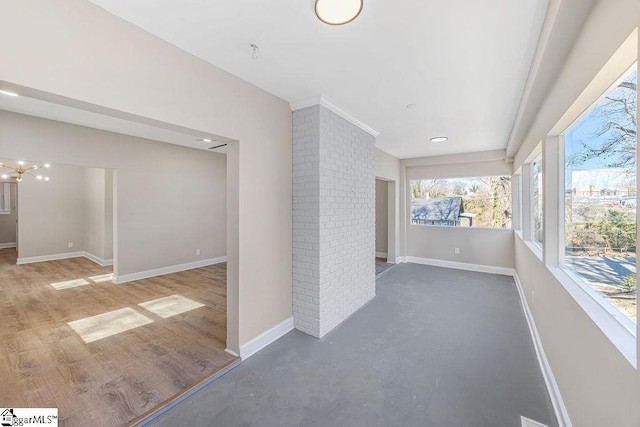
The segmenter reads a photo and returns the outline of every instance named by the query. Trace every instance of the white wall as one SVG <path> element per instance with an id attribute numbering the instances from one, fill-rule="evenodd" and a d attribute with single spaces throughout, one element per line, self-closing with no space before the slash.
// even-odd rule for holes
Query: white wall
<path id="1" fill-rule="evenodd" d="M 228 203 L 238 221 L 230 221 L 237 242 L 229 242 L 238 250 L 229 252 L 229 295 L 236 294 L 229 300 L 228 347 L 234 349 L 272 327 L 291 317 L 291 112 L 288 103 L 204 61 L 197 58 L 84 0 L 8 0 L 3 2 L 3 15 L 8 17 L 0 28 L 0 37 L 12 43 L 0 43 L 0 80 L 46 92 L 73 101 L 79 101 L 238 140 L 237 203 Z M 163 254 L 153 257 L 164 248 L 148 245 L 143 238 L 139 243 L 125 241 L 150 233 L 165 234 L 167 221 L 162 227 L 143 226 L 139 229 L 119 222 L 124 218 L 136 224 L 156 208 L 133 210 L 125 203 L 122 207 L 118 203 L 118 238 L 121 248 L 129 247 L 131 252 L 118 254 L 125 272 L 166 265 L 176 260 Z M 23 150 L 36 157 L 43 156 L 62 164 L 67 159 L 98 167 L 148 162 L 148 157 L 118 158 L 116 150 L 106 151 L 99 164 L 91 141 L 73 151 L 57 151 L 44 144 L 36 148 L 32 140 L 19 147 L 12 141 L 5 140 L 0 147 L 10 149 L 12 157 L 18 157 Z M 125 200 L 161 191 L 157 186 L 145 187 L 118 185 L 117 192 Z M 154 181 L 155 176 L 139 176 L 134 172 L 117 170 L 118 180 L 127 183 Z M 182 259 L 192 259 L 193 241 L 186 247 L 175 248 Z M 190 184 L 186 175 L 182 189 Z M 176 199 L 179 204 L 184 196 L 180 194 Z M 157 164 L 167 169 L 173 165 Z"/>
<path id="2" fill-rule="evenodd" d="M 545 351 L 573 425 L 582 427 L 603 426 L 637 427 L 640 423 L 640 374 L 622 354 L 600 328 L 576 301 L 574 297 L 520 238 L 515 237 L 516 269 Z M 563 67 L 539 112 L 533 125 L 515 157 L 515 166 L 522 164 L 537 144 L 546 137 L 599 73 L 633 30 L 640 25 L 640 3 L 636 0 L 607 0 L 596 3 Z"/>
<path id="3" fill-rule="evenodd" d="M 294 325 L 297 329 L 319 338 L 326 334 L 375 296 L 375 203 L 374 164 L 375 137 L 323 106 L 319 105 L 293 111 L 294 136 L 293 152 L 294 156 L 293 241 L 293 303 Z"/>
<path id="4" fill-rule="evenodd" d="M 387 253 L 388 249 L 388 182 L 379 180 L 376 179 L 375 183 L 376 189 L 375 211 L 376 237 L 376 253 Z"/>
<path id="5" fill-rule="evenodd" d="M 15 183 L 10 184 L 10 196 L 11 214 L 4 214 L 0 215 L 0 244 L 5 244 L 16 243 L 17 212 L 16 205 L 16 199 L 17 195 L 16 192 L 17 188 Z M 1 180 L 0 185 L 4 184 Z"/>

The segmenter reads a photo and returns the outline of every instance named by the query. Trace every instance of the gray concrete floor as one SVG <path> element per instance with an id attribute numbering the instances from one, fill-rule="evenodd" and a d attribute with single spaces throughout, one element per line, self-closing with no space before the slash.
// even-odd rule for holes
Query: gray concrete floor
<path id="1" fill-rule="evenodd" d="M 509 277 L 402 263 L 386 273 L 377 282 L 377 297 L 323 339 L 317 340 L 298 331 L 293 331 L 244 362 L 238 367 L 150 423 L 154 426 L 371 426 L 519 427 L 521 415 L 551 426 L 557 425 L 513 279 Z"/>

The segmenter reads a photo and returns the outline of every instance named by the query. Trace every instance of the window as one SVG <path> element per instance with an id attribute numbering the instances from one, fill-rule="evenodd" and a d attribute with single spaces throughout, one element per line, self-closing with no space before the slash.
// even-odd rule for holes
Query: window
<path id="1" fill-rule="evenodd" d="M 565 242 L 564 265 L 632 320 L 636 322 L 636 212 L 637 206 L 636 183 L 637 178 L 636 165 L 637 70 L 635 65 L 617 84 L 576 123 L 565 133 L 565 223 L 564 238 Z"/>
<path id="2" fill-rule="evenodd" d="M 418 225 L 431 225 L 473 227 L 506 228 L 511 228 L 511 176 L 489 176 L 480 177 L 445 179 L 433 179 L 411 180 L 411 224 Z"/>
<path id="3" fill-rule="evenodd" d="M 541 245 L 543 242 L 543 234 L 544 230 L 543 219 L 543 188 L 542 165 L 542 154 L 539 154 L 531 164 L 531 195 L 532 217 L 531 221 L 532 233 L 532 240 Z"/>

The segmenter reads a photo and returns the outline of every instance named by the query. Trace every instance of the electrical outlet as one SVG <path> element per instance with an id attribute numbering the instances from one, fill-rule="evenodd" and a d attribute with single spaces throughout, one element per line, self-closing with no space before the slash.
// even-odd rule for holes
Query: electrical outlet
<path id="1" fill-rule="evenodd" d="M 73 242 L 68 242 L 68 248 L 73 248 Z"/>
<path id="2" fill-rule="evenodd" d="M 197 250 L 196 248 L 196 256 L 200 256 L 201 252 L 202 251 L 198 248 Z"/>
<path id="3" fill-rule="evenodd" d="M 532 306 L 535 305 L 535 291 L 533 290 L 531 291 L 532 295 Z"/>
<path id="4" fill-rule="evenodd" d="M 454 248 L 454 253 L 456 254 L 460 254 L 460 249 L 458 248 Z"/>

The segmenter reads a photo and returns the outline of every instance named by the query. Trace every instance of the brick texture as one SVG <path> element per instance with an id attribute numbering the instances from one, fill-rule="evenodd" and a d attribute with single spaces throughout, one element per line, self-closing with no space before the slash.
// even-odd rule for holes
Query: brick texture
<path id="1" fill-rule="evenodd" d="M 323 106 L 314 106 L 293 112 L 293 311 L 295 328 L 316 337 L 322 337 L 375 296 L 375 138 Z"/>

